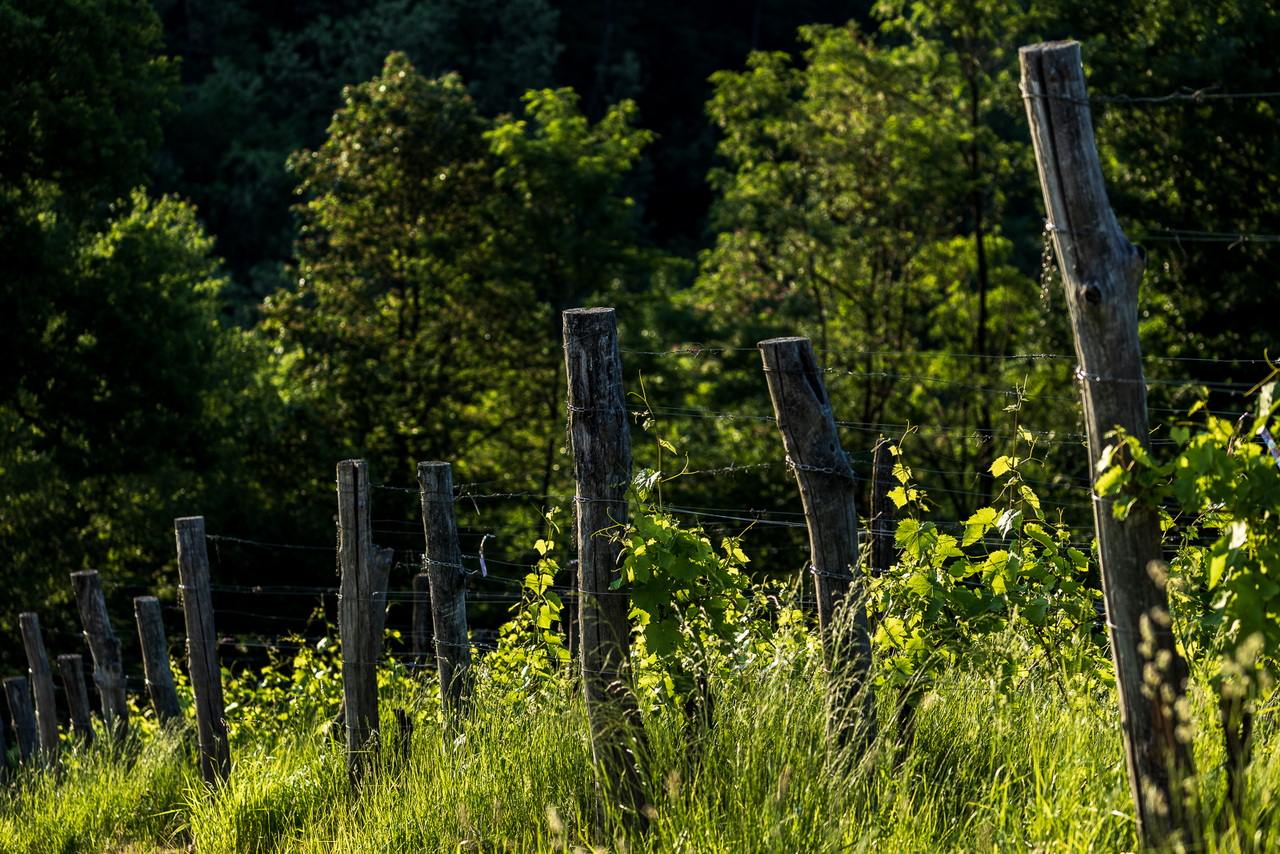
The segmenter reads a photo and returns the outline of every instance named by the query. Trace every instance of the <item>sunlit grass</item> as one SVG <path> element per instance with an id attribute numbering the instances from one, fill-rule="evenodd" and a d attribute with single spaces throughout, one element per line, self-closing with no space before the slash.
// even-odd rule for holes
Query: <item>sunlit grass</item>
<path id="1" fill-rule="evenodd" d="M 105 748 L 68 753 L 57 772 L 19 772 L 0 801 L 0 851 L 21 854 L 106 851 L 118 854 L 182 850 L 192 843 L 200 854 L 509 851 L 613 850 L 679 852 L 1133 851 L 1137 845 L 1117 719 L 1111 698 L 1065 697 L 1056 681 L 1031 679 L 1002 700 L 981 674 L 952 672 L 926 695 L 918 715 L 915 742 L 898 760 L 892 729 L 885 729 L 862 767 L 843 773 L 832 768 L 823 749 L 822 696 L 807 662 L 764 662 L 717 686 L 716 726 L 696 758 L 686 747 L 681 718 L 663 707 L 647 716 L 651 742 L 644 781 L 651 805 L 648 831 L 620 841 L 596 833 L 594 783 L 584 710 L 572 681 L 554 682 L 513 708 L 509 697 L 479 683 L 462 733 L 446 735 L 435 709 L 434 695 L 406 678 L 384 692 L 383 757 L 352 787 L 341 743 L 321 716 L 297 707 L 275 728 L 239 728 L 233 748 L 233 777 L 214 791 L 204 787 L 180 738 L 168 735 L 133 741 L 115 755 Z M 1207 851 L 1266 851 L 1274 842 L 1280 798 L 1280 760 L 1269 721 L 1263 718 L 1247 811 L 1237 823 L 1221 817 L 1221 760 L 1209 706 L 1193 698 L 1202 726 L 1197 748 L 1208 825 Z M 406 708 L 415 724 L 407 756 L 398 751 L 392 706 Z M 881 721 L 891 720 L 886 698 L 881 698 Z"/>

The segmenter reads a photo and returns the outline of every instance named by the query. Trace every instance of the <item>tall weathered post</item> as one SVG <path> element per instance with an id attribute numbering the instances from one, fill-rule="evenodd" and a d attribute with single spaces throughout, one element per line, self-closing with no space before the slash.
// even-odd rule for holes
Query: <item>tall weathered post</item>
<path id="1" fill-rule="evenodd" d="M 79 654 L 58 655 L 58 665 L 67 699 L 72 733 L 85 747 L 92 744 L 94 736 L 91 717 L 90 707 L 83 668 L 82 658 Z"/>
<path id="2" fill-rule="evenodd" d="M 871 654 L 862 587 L 855 572 L 858 565 L 856 479 L 840 443 L 834 417 L 809 340 L 791 337 L 759 342 L 767 382 L 786 453 L 795 473 L 809 530 L 811 569 L 815 583 L 827 681 L 827 741 L 839 765 L 849 769 L 861 761 L 874 739 L 877 727 L 870 674 Z"/>
<path id="3" fill-rule="evenodd" d="M 52 763 L 57 760 L 60 748 L 58 724 L 52 672 L 44 644 L 37 614 L 29 611 L 19 614 L 20 626 L 29 668 L 30 681 L 34 697 L 36 718 L 39 732 L 41 751 L 45 762 Z"/>
<path id="4" fill-rule="evenodd" d="M 377 674 L 385 617 L 386 588 L 394 550 L 376 548 L 373 543 L 367 463 L 362 460 L 346 460 L 337 465 L 338 522 L 339 528 L 338 553 L 341 575 L 339 614 L 339 629 L 342 645 L 343 701 L 348 771 L 353 781 L 358 779 L 378 751 L 379 733 Z"/>
<path id="5" fill-rule="evenodd" d="M 128 727 L 128 710 L 126 696 L 126 682 L 120 656 L 120 645 L 111 629 L 100 579 L 97 570 L 72 572 L 71 577 L 86 640 L 89 645 L 94 666 L 93 679 L 99 690 L 108 733 L 119 739 L 126 735 Z"/>
<path id="6" fill-rule="evenodd" d="M 575 522 L 579 555 L 579 646 L 594 765 L 600 794 L 608 803 L 605 815 L 618 810 L 624 824 L 643 826 L 646 821 L 638 764 L 647 750 L 647 737 L 629 681 L 629 651 L 628 598 L 624 590 L 610 589 L 618 577 L 622 534 L 630 521 L 626 497 L 631 475 L 631 450 L 614 311 L 608 307 L 563 311 L 563 336 L 568 382 L 567 407 L 576 481 Z"/>
<path id="7" fill-rule="evenodd" d="M 143 660 L 146 684 L 158 719 L 162 724 L 181 718 L 181 707 L 175 685 L 168 652 L 168 643 L 164 629 L 160 601 L 154 596 L 134 597 L 134 608 Z"/>
<path id="8" fill-rule="evenodd" d="M 420 489 L 425 545 L 424 557 L 429 584 L 435 655 L 439 671 L 442 703 L 447 725 L 455 726 L 465 705 L 471 661 L 466 609 L 465 576 L 456 526 L 451 465 L 446 462 L 419 462 L 417 472 Z"/>
<path id="9" fill-rule="evenodd" d="M 1090 109 L 1079 49 L 1076 42 L 1054 42 L 1021 48 L 1022 89 L 1032 133 L 1048 217 L 1073 326 L 1091 466 L 1095 480 L 1099 460 L 1113 449 L 1120 464 L 1127 455 L 1113 433 L 1119 427 L 1144 445 L 1148 443 L 1146 393 L 1138 338 L 1137 299 L 1146 253 L 1125 238 L 1110 207 L 1094 141 Z M 1191 802 L 1194 768 L 1187 723 L 1181 716 L 1188 668 L 1176 649 L 1164 580 L 1159 519 L 1155 510 L 1135 504 L 1124 521 L 1114 517 L 1112 501 L 1094 494 L 1094 513 L 1111 646 L 1116 670 L 1126 758 L 1140 835 L 1146 845 L 1161 846 L 1181 836 L 1184 843 L 1194 843 L 1196 832 Z"/>
<path id="10" fill-rule="evenodd" d="M 230 758 L 225 715 L 225 708 L 210 588 L 206 533 L 203 517 L 185 517 L 174 520 L 182 599 L 187 637 L 187 651 L 195 708 L 200 771 L 205 784 L 212 787 L 227 779 L 230 773 Z"/>

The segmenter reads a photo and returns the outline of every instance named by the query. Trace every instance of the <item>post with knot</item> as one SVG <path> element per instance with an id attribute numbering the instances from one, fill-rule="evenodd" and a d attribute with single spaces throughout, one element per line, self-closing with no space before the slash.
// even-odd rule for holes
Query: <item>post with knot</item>
<path id="1" fill-rule="evenodd" d="M 441 698 L 446 728 L 457 728 L 467 700 L 471 660 L 466 609 L 465 574 L 456 526 L 451 465 L 447 462 L 419 462 L 418 470 L 424 530 L 426 573 L 429 581 L 435 656 L 440 678 Z"/>
<path id="2" fill-rule="evenodd" d="M 614 310 L 609 308 L 571 309 L 562 313 L 568 387 L 567 408 L 576 484 L 575 525 L 578 545 L 579 647 L 594 766 L 601 807 L 597 814 L 597 832 L 604 830 L 604 823 L 616 821 L 621 829 L 647 826 L 646 806 L 639 767 L 647 752 L 647 736 L 630 683 L 628 595 L 618 582 L 622 535 L 630 521 L 626 497 L 631 475 L 631 449 Z"/>
<path id="3" fill-rule="evenodd" d="M 100 578 L 97 571 L 88 570 L 70 573 L 85 638 L 90 648 L 93 664 L 93 679 L 99 691 L 108 734 L 118 740 L 123 739 L 128 729 L 128 711 L 126 693 L 126 681 L 120 657 L 120 645 L 111 628 Z"/>
<path id="4" fill-rule="evenodd" d="M 339 527 L 338 552 L 341 575 L 339 611 L 339 627 L 342 655 L 343 702 L 348 772 L 353 782 L 358 780 L 377 753 L 379 746 L 379 727 L 377 669 L 382 647 L 382 635 L 385 622 L 386 588 L 393 555 L 393 549 L 379 549 L 373 545 L 370 497 L 367 463 L 362 460 L 346 460 L 337 465 L 338 523 Z"/>
<path id="5" fill-rule="evenodd" d="M 218 654 L 218 643 L 211 598 L 208 557 L 204 517 L 178 518 L 174 520 L 182 605 L 184 611 L 189 669 L 195 707 L 200 772 L 206 785 L 212 788 L 229 777 L 230 759 L 221 671 Z"/>
<path id="6" fill-rule="evenodd" d="M 795 472 L 807 523 L 810 542 L 810 571 L 814 578 L 827 681 L 826 697 L 828 749 L 836 767 L 849 771 L 863 762 L 876 736 L 877 726 L 871 677 L 871 656 L 863 587 L 857 572 L 859 560 L 857 539 L 856 478 L 841 447 L 834 416 L 809 339 L 789 337 L 759 342 L 766 379 L 787 456 Z"/>
<path id="7" fill-rule="evenodd" d="M 1073 328 L 1092 472 L 1106 452 L 1121 462 L 1126 455 L 1114 432 L 1117 428 L 1148 445 L 1146 394 L 1138 338 L 1137 299 L 1146 253 L 1125 238 L 1110 207 L 1094 141 L 1089 103 L 1078 42 L 1053 42 L 1020 48 L 1021 86 L 1033 139 L 1050 229 L 1057 254 Z M 1113 514 L 1113 502 L 1093 496 L 1104 599 L 1117 683 L 1126 759 L 1140 836 L 1145 846 L 1160 848 L 1177 843 L 1194 848 L 1198 836 L 1192 808 L 1194 772 L 1189 722 L 1183 719 L 1187 668 L 1175 645 L 1162 566 L 1161 532 L 1156 509 L 1136 503 L 1123 521 Z"/>

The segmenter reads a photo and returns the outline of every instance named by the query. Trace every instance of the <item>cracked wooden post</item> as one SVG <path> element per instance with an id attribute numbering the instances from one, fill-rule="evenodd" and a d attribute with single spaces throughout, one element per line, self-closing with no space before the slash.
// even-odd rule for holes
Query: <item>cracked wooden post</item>
<path id="1" fill-rule="evenodd" d="M 99 690 L 107 731 L 113 738 L 122 739 L 128 732 L 128 711 L 126 695 L 126 682 L 120 658 L 120 645 L 111 629 L 100 579 L 97 571 L 89 570 L 72 573 L 71 577 L 79 611 L 94 665 L 93 678 Z"/>
<path id="2" fill-rule="evenodd" d="M 614 312 L 612 308 L 568 309 L 562 315 L 568 386 L 567 407 L 576 481 L 575 516 L 579 566 L 579 620 L 581 663 L 597 788 L 607 806 L 598 813 L 598 830 L 616 814 L 623 825 L 643 828 L 647 823 L 639 765 L 647 751 L 647 737 L 630 684 L 628 602 L 625 590 L 611 588 L 620 576 L 621 536 L 630 521 L 626 497 L 631 475 L 631 449 Z"/>
<path id="3" fill-rule="evenodd" d="M 72 733 L 84 746 L 91 745 L 94 737 L 89 700 L 81 655 L 76 654 L 58 655 L 58 665 L 67 699 Z"/>
<path id="4" fill-rule="evenodd" d="M 230 777 L 230 760 L 218 644 L 211 599 L 207 547 L 204 517 L 179 518 L 174 521 L 182 599 L 187 637 L 187 652 L 194 699 L 201 775 L 207 786 L 213 787 Z"/>
<path id="5" fill-rule="evenodd" d="M 341 571 L 341 595 L 339 605 L 339 630 L 342 644 L 343 714 L 348 771 L 353 782 L 358 780 L 378 752 L 379 726 L 377 670 L 382 648 L 387 583 L 393 555 L 393 549 L 377 549 L 373 543 L 367 462 L 361 460 L 346 460 L 337 465 L 338 522 L 339 526 L 338 554 Z"/>
<path id="6" fill-rule="evenodd" d="M 160 602 L 155 596 L 140 596 L 134 598 L 134 608 L 143 660 L 146 685 L 159 722 L 165 724 L 182 717 L 181 706 L 175 685 L 168 652 L 168 643 L 164 628 Z"/>
<path id="7" fill-rule="evenodd" d="M 834 415 L 808 338 L 786 337 L 759 342 L 765 374 L 786 453 L 796 475 L 809 532 L 811 572 L 814 576 L 827 681 L 826 702 L 828 748 L 837 765 L 849 770 L 863 761 L 875 738 L 877 727 L 871 678 L 871 656 L 862 585 L 858 577 L 856 478 L 839 441 Z"/>
<path id="8" fill-rule="evenodd" d="M 450 463 L 435 461 L 418 463 L 418 474 L 424 530 L 426 571 L 429 583 L 435 657 L 439 672 L 442 703 L 446 725 L 451 728 L 458 724 L 467 699 L 471 661 L 466 609 L 465 575 L 455 521 L 453 486 Z"/>
<path id="9" fill-rule="evenodd" d="M 1021 47 L 1022 86 L 1048 217 L 1073 326 L 1093 478 L 1100 458 L 1119 443 L 1111 433 L 1118 427 L 1147 446 L 1148 440 L 1146 393 L 1138 338 L 1137 299 L 1146 253 L 1125 238 L 1110 207 L 1096 150 L 1079 43 L 1055 42 Z M 1176 649 L 1162 569 L 1161 533 L 1157 511 L 1135 504 L 1125 520 L 1115 519 L 1111 502 L 1094 494 L 1094 511 L 1110 640 L 1117 678 L 1125 754 L 1141 840 L 1154 848 L 1176 841 L 1194 845 L 1197 836 L 1192 804 L 1194 767 L 1185 708 L 1186 665 Z"/>
<path id="10" fill-rule="evenodd" d="M 52 673 L 42 636 L 38 615 L 32 612 L 24 612 L 19 615 L 20 627 L 29 668 L 30 685 L 34 696 L 35 712 L 38 727 L 42 760 L 48 764 L 56 763 L 60 750 L 59 731 Z"/>

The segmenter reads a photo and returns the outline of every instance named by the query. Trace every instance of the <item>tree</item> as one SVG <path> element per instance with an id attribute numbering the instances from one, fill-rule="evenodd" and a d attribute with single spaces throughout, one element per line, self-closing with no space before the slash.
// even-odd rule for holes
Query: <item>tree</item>
<path id="1" fill-rule="evenodd" d="M 620 282 L 643 280 L 659 259 L 636 249 L 634 207 L 619 191 L 649 136 L 631 126 L 632 106 L 621 104 L 593 126 L 581 116 L 569 91 L 543 90 L 526 95 L 525 118 L 483 119 L 457 74 L 430 80 L 419 74 L 403 54 L 391 53 L 380 77 L 343 91 L 344 107 L 336 113 L 325 145 L 289 159 L 305 201 L 295 287 L 268 300 L 260 333 L 278 342 L 289 385 L 323 389 L 325 407 L 318 415 L 343 452 L 368 458 L 377 477 L 407 477 L 417 459 L 451 460 L 459 481 L 527 472 L 544 495 L 559 466 L 562 380 L 558 312 Z"/>
<path id="2" fill-rule="evenodd" d="M 1279 79 L 1272 48 L 1280 37 L 1280 11 L 1271 3 L 1228 2 L 1208 5 L 1172 0 L 1158 4 L 1050 3 L 1060 33 L 1083 41 L 1103 162 L 1118 218 L 1148 253 L 1142 308 L 1144 349 L 1165 357 L 1211 356 L 1219 362 L 1197 370 L 1197 376 L 1207 381 L 1255 383 L 1256 369 L 1235 360 L 1260 358 L 1266 348 L 1276 351 L 1274 328 L 1268 317 L 1280 260 L 1270 244 L 1247 236 L 1280 234 L 1280 155 L 1274 143 L 1280 129 L 1274 97 L 1250 97 L 1250 93 L 1275 92 Z M 1176 377 L 1176 369 L 1150 365 L 1155 374 Z"/>
<path id="3" fill-rule="evenodd" d="M 115 595 L 127 596 L 125 584 L 158 581 L 173 558 L 172 518 L 236 507 L 232 488 L 249 488 L 239 464 L 245 439 L 260 424 L 270 390 L 259 383 L 256 354 L 244 338 L 219 323 L 225 279 L 192 207 L 173 198 L 153 198 L 140 188 L 160 137 L 160 118 L 176 80 L 176 65 L 155 53 L 161 45 L 158 21 L 148 4 L 129 0 L 0 1 L 0 44 L 10 65 L 0 88 L 0 236 L 7 268 L 0 282 L 0 307 L 8 321 L 3 343 L 6 370 L 0 384 L 0 578 L 14 604 L 0 619 L 0 631 L 14 631 L 18 611 L 40 608 L 51 630 L 68 625 L 72 610 L 46 607 L 70 602 L 69 571 L 99 569 L 120 585 Z M 4 657 L 21 647 L 6 643 Z"/>
<path id="4" fill-rule="evenodd" d="M 249 322 L 257 302 L 278 288 L 296 228 L 289 211 L 293 178 L 284 169 L 289 153 L 320 145 L 344 84 L 374 77 L 389 50 L 403 51 L 433 76 L 454 69 L 467 75 L 469 91 L 484 114 L 516 110 L 526 89 L 549 85 L 559 48 L 555 39 L 556 13 L 546 0 L 503 2 L 492 0 L 379 0 L 373 3 L 327 0 L 278 5 L 223 0 L 213 3 L 168 4 L 164 15 L 170 46 L 183 57 L 182 112 L 167 122 L 165 151 L 156 168 L 158 185 L 196 200 L 232 272 L 241 320 Z"/>
<path id="5" fill-rule="evenodd" d="M 1064 379 L 1061 372 L 1041 371 L 1010 356 L 1044 346 L 1054 325 L 1038 317 L 1038 287 L 1024 245 L 1040 246 L 1016 187 L 1034 199 L 1026 141 L 1014 142 L 1020 110 L 1009 57 L 1034 24 L 1028 13 L 999 4 L 919 3 L 882 3 L 876 11 L 886 19 L 874 38 L 850 26 L 801 28 L 801 38 L 809 45 L 800 68 L 785 54 L 753 54 L 744 73 L 720 72 L 708 113 L 723 135 L 719 150 L 724 165 L 711 174 L 717 244 L 703 256 L 694 298 L 704 310 L 730 317 L 754 339 L 776 334 L 804 334 L 814 339 L 828 368 L 842 377 L 830 383 L 838 414 L 871 439 L 885 424 L 927 424 L 921 444 L 946 487 L 958 492 L 974 488 L 971 472 L 986 474 L 999 452 L 997 442 L 1012 435 L 1013 416 L 1000 416 L 1016 383 L 1034 397 Z M 977 444 L 954 433 L 977 431 Z M 1060 423 L 1062 406 L 1046 406 Z M 980 491 L 990 489 L 989 477 L 977 482 Z"/>

